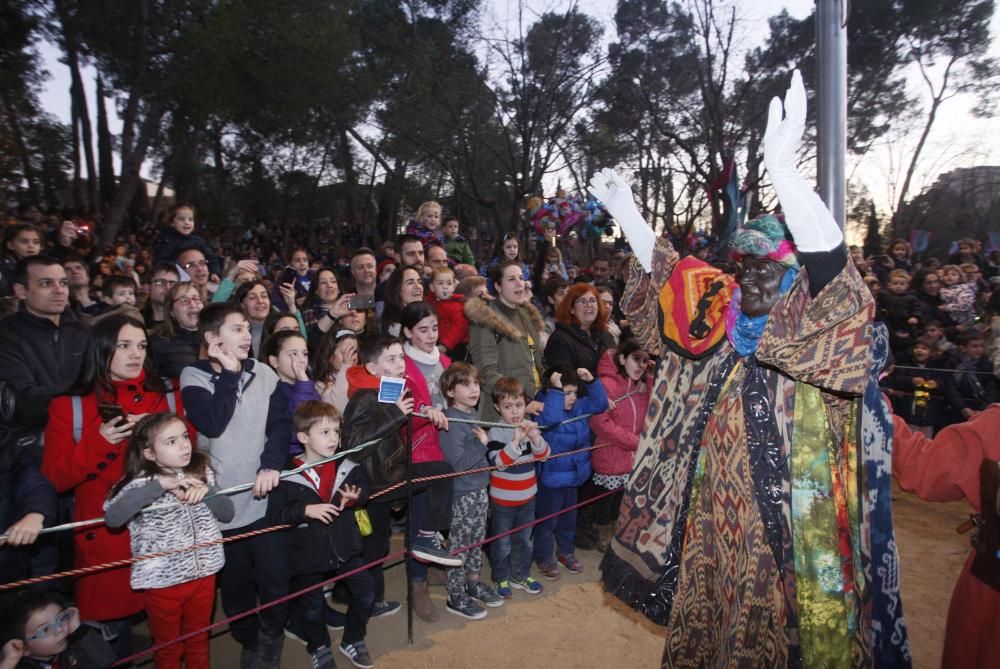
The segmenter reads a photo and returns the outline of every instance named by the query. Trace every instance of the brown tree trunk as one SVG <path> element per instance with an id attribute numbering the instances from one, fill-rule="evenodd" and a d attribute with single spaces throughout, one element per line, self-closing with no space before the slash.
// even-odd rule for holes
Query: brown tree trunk
<path id="1" fill-rule="evenodd" d="M 98 75 L 97 82 L 97 123 L 98 145 L 99 197 L 99 209 L 102 215 L 106 214 L 114 198 L 116 185 L 113 165 L 112 142 L 107 120 L 106 106 L 104 96 L 104 90 L 102 78 Z"/>
<path id="2" fill-rule="evenodd" d="M 133 150 L 127 153 L 122 152 L 122 168 L 118 188 L 107 219 L 102 227 L 100 239 L 102 248 L 112 243 L 116 237 L 126 216 L 129 206 L 141 181 L 139 172 L 144 161 L 150 144 L 157 131 L 164 112 L 160 105 L 155 105 L 147 111 L 135 140 Z"/>
<path id="3" fill-rule="evenodd" d="M 2 96 L 5 115 L 20 158 L 25 179 L 27 183 L 29 200 L 33 204 L 39 204 L 39 197 L 38 186 L 31 160 L 31 156 L 21 128 L 19 113 L 15 106 L 6 94 Z"/>
<path id="4" fill-rule="evenodd" d="M 70 90 L 72 103 L 75 108 L 77 120 L 82 134 L 81 141 L 83 145 L 88 181 L 87 187 L 88 211 L 92 214 L 98 210 L 98 177 L 94 153 L 92 128 L 89 116 L 89 111 L 79 66 L 78 45 L 74 24 L 64 0 L 56 0 L 55 5 L 62 29 L 63 45 L 66 57 L 66 63 L 71 73 L 71 85 Z"/>

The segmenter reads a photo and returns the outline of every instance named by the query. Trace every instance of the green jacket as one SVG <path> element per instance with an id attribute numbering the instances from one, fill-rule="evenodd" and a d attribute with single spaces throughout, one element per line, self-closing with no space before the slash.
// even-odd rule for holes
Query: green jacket
<path id="1" fill-rule="evenodd" d="M 446 251 L 449 258 L 460 264 L 469 264 L 475 266 L 475 258 L 470 246 L 465 238 L 460 235 L 454 238 L 445 238 L 444 245 Z"/>
<path id="2" fill-rule="evenodd" d="M 495 409 L 490 395 L 497 381 L 504 376 L 513 377 L 522 383 L 529 398 L 534 398 L 543 368 L 540 334 L 544 329 L 542 317 L 535 307 L 529 304 L 510 310 L 498 300 L 488 301 L 473 297 L 466 301 L 464 312 L 470 323 L 470 351 L 473 363 L 479 372 L 481 389 L 480 416 L 485 420 L 498 420 L 499 416 Z"/>

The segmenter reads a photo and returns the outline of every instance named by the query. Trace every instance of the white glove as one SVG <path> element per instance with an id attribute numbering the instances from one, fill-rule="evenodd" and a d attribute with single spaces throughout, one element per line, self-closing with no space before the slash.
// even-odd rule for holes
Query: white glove
<path id="1" fill-rule="evenodd" d="M 589 188 L 590 193 L 605 205 L 625 235 L 634 253 L 647 273 L 652 271 L 652 254 L 655 243 L 655 233 L 642 217 L 636 205 L 630 188 L 621 176 L 608 167 L 592 176 Z"/>
<path id="2" fill-rule="evenodd" d="M 805 126 L 807 99 L 800 72 L 795 69 L 784 102 L 785 119 L 782 119 L 782 101 L 776 96 L 770 102 L 767 126 L 763 140 L 765 166 L 785 215 L 785 221 L 800 251 L 809 252 L 830 251 L 843 242 L 843 234 L 827 207 L 799 172 L 796 165 L 796 155 L 801 143 Z"/>

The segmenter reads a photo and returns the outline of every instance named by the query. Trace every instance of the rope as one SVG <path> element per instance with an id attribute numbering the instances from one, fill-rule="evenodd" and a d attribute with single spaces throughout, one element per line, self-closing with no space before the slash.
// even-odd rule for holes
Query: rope
<path id="1" fill-rule="evenodd" d="M 280 471 L 279 478 L 283 479 L 320 466 L 324 464 L 342 459 L 378 443 L 380 439 L 376 439 L 365 442 L 346 451 L 339 451 L 331 456 L 312 463 L 307 463 L 293 469 Z M 104 517 L 72 522 L 44 528 L 40 531 L 40 535 L 63 531 L 80 529 L 104 524 Z M 254 482 L 249 482 L 232 486 L 206 495 L 205 500 L 215 497 L 236 494 L 253 489 Z M 484 421 L 471 419 L 449 418 L 453 422 L 479 425 L 486 427 L 497 427 L 512 428 L 517 426 L 503 422 Z M 547 426 L 540 427 L 543 431 L 591 417 L 595 414 L 584 414 Z M 179 505 L 174 503 L 165 503 L 144 508 L 141 513 L 168 509 Z M 7 534 L 0 535 L 0 544 L 7 539 Z M 417 417 L 428 418 L 422 414 L 416 414 Z M 618 400 L 626 398 L 628 394 Z"/>
<path id="2" fill-rule="evenodd" d="M 932 372 L 955 373 L 963 373 L 987 376 L 997 376 L 994 372 L 990 372 L 958 368 L 947 368 L 925 367 L 898 365 L 893 365 L 894 369 L 898 369 L 922 371 Z"/>
<path id="3" fill-rule="evenodd" d="M 270 527 L 208 541 L 190 546 L 123 559 L 8 583 L 0 585 L 0 592 L 38 583 L 46 582 L 63 578 L 85 575 L 109 569 L 122 567 L 141 561 L 165 557 L 181 553 L 254 536 L 290 527 L 290 525 L 276 525 Z M 469 470 L 416 478 L 408 483 L 415 484 L 447 478 L 454 478 L 482 472 L 506 468 L 508 465 L 495 465 Z M 602 444 L 551 455 L 535 461 L 542 462 L 603 448 L 612 444 Z M 376 499 L 408 484 L 405 480 L 372 493 L 369 497 L 369 501 Z"/>
<path id="4" fill-rule="evenodd" d="M 311 591 L 331 584 L 377 565 L 404 555 L 405 550 L 400 550 L 379 559 L 300 590 L 217 622 L 198 630 L 190 632 L 168 641 L 163 642 L 115 662 L 112 666 L 121 666 L 132 662 L 136 659 L 196 636 L 221 627 L 235 621 L 294 599 Z M 550 519 L 592 503 L 618 492 L 621 488 L 606 491 L 587 500 L 575 504 L 501 533 L 472 544 L 451 550 L 450 555 L 458 555 L 536 525 Z"/>

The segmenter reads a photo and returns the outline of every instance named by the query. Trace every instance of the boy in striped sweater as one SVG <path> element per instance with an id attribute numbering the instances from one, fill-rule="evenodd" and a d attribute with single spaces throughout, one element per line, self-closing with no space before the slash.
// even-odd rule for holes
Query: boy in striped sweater
<path id="1" fill-rule="evenodd" d="M 524 419 L 528 399 L 522 384 L 514 378 L 504 377 L 497 381 L 492 392 L 492 399 L 501 419 L 512 427 L 492 427 L 488 434 L 488 457 L 492 464 L 504 467 L 491 473 L 490 496 L 493 535 L 498 535 L 517 527 L 528 526 L 518 531 L 495 540 L 491 546 L 492 574 L 497 594 L 506 599 L 512 598 L 512 588 L 522 589 L 529 594 L 539 594 L 543 589 L 543 585 L 530 575 L 532 556 L 532 525 L 537 487 L 534 462 L 549 456 L 549 446 L 542 437 L 538 425 Z"/>

